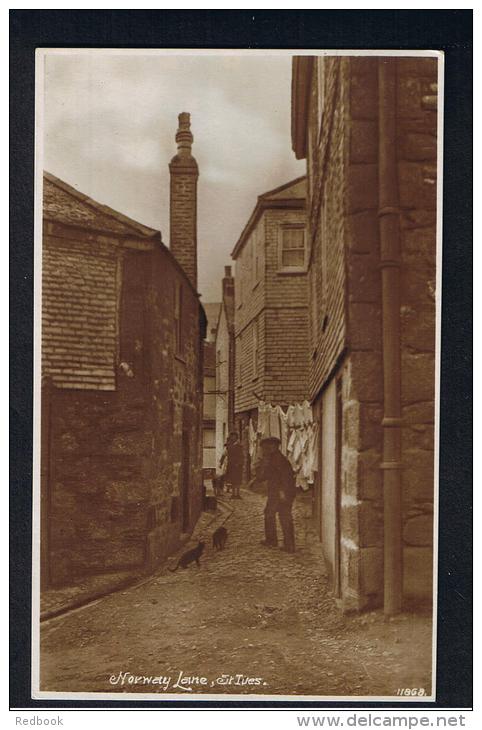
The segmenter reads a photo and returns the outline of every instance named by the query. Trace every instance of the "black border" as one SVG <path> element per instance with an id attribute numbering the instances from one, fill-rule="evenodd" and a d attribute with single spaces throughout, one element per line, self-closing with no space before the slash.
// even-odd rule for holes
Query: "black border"
<path id="1" fill-rule="evenodd" d="M 308 708 L 408 708 L 413 710 L 472 706 L 472 388 L 472 236 L 472 10 L 330 10 L 312 11 L 220 10 L 183 11 L 171 10 L 10 10 L 10 116 L 10 162 L 11 342 L 10 363 L 12 374 L 10 400 L 11 435 L 10 626 L 11 707 L 75 709 L 117 709 Z M 430 49 L 445 51 L 443 278 L 440 459 L 440 514 L 437 703 L 250 701 L 79 701 L 35 700 L 30 699 L 32 407 L 34 76 L 36 47 L 213 48 Z"/>

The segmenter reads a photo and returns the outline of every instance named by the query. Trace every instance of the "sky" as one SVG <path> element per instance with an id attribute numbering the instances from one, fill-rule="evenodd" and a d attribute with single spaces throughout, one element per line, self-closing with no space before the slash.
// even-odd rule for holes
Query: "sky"
<path id="1" fill-rule="evenodd" d="M 297 161 L 291 148 L 290 119 L 291 58 L 288 54 L 275 56 L 216 55 L 103 55 L 97 52 L 83 53 L 45 55 L 43 106 L 43 164 L 45 169 L 94 199 L 150 227 L 161 230 L 164 243 L 169 244 L 169 162 L 176 152 L 175 137 L 178 113 L 191 112 L 191 130 L 194 136 L 193 153 L 199 165 L 198 196 L 198 288 L 205 302 L 220 301 L 224 266 L 233 263 L 230 254 L 256 203 L 257 196 L 305 173 L 305 161 Z"/>

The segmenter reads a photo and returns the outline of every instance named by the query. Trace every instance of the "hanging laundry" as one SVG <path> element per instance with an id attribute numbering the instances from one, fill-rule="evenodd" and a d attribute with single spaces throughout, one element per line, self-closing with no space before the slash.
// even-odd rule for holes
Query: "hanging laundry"
<path id="1" fill-rule="evenodd" d="M 303 416 L 304 424 L 307 425 L 312 423 L 313 421 L 312 409 L 311 406 L 308 401 L 305 400 L 302 405 Z"/>
<path id="2" fill-rule="evenodd" d="M 307 461 L 308 467 L 311 473 L 311 481 L 314 481 L 314 475 L 318 470 L 318 425 L 314 423 L 310 425 L 308 432 L 308 444 Z"/>
<path id="3" fill-rule="evenodd" d="M 280 425 L 281 439 L 280 451 L 286 456 L 287 452 L 288 430 L 287 415 L 279 405 L 278 407 L 278 412 Z"/>
<path id="4" fill-rule="evenodd" d="M 249 421 L 248 431 L 249 453 L 252 463 L 256 454 L 257 440 L 257 434 L 254 428 L 253 423 L 251 417 Z"/>
<path id="5" fill-rule="evenodd" d="M 254 435 L 256 436 L 256 450 L 261 438 L 268 436 L 274 436 L 280 439 L 280 450 L 290 460 L 295 476 L 296 485 L 306 491 L 313 484 L 318 465 L 318 456 L 317 425 L 313 420 L 312 408 L 307 400 L 302 403 L 290 404 L 285 412 L 280 406 L 276 406 L 260 401 L 258 405 L 258 416 L 257 431 L 253 428 L 253 437 L 250 430 L 250 439 L 253 438 L 253 444 L 250 448 L 255 454 Z M 253 458 L 259 456 L 259 452 Z"/>
<path id="6" fill-rule="evenodd" d="M 292 430 L 289 435 L 287 447 L 287 455 L 291 462 L 294 466 L 295 460 L 293 454 L 297 437 L 296 430 Z"/>
<path id="7" fill-rule="evenodd" d="M 258 407 L 258 419 L 257 432 L 263 437 L 269 435 L 269 416 L 270 418 L 269 409 L 269 405 L 260 400 Z"/>
<path id="8" fill-rule="evenodd" d="M 308 424 L 306 431 L 306 441 L 303 456 L 302 473 L 309 483 L 313 482 L 314 476 L 312 465 L 312 451 L 311 453 L 312 446 L 311 442 L 313 429 L 312 424 Z"/>
<path id="9" fill-rule="evenodd" d="M 290 405 L 287 410 L 287 411 L 286 415 L 288 428 L 292 429 L 295 425 L 295 409 L 294 405 Z"/>
<path id="10" fill-rule="evenodd" d="M 292 453 L 295 464 L 299 467 L 300 466 L 299 461 L 303 451 L 302 434 L 301 429 L 296 429 L 294 432 L 295 436 L 295 440 Z"/>
<path id="11" fill-rule="evenodd" d="M 296 428 L 301 427 L 303 426 L 305 422 L 303 406 L 301 404 L 297 403 L 294 407 L 294 425 Z"/>
<path id="12" fill-rule="evenodd" d="M 270 406 L 269 417 L 269 435 L 278 438 L 281 442 L 281 437 L 280 416 L 279 418 L 278 408 L 274 406 Z"/>

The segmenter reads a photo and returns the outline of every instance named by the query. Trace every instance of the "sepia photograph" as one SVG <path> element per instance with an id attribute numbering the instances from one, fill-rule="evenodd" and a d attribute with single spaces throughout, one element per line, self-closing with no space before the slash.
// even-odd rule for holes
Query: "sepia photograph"
<path id="1" fill-rule="evenodd" d="M 34 494 L 32 697 L 39 699 L 273 699 L 414 702 L 435 701 L 436 666 L 439 384 L 441 281 L 442 153 L 444 54 L 433 50 L 242 50 L 41 48 L 36 51 Z"/>

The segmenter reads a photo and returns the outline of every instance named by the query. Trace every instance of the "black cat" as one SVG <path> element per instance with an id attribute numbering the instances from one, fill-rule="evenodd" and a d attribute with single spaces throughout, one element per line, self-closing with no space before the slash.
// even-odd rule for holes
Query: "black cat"
<path id="1" fill-rule="evenodd" d="M 223 526 L 219 526 L 213 534 L 212 540 L 213 544 L 213 548 L 220 550 L 223 550 L 225 546 L 227 540 L 228 534 L 227 529 Z"/>
<path id="2" fill-rule="evenodd" d="M 186 569 L 192 562 L 196 562 L 199 568 L 200 566 L 199 560 L 204 550 L 205 543 L 199 540 L 198 546 L 184 553 L 180 558 L 175 568 L 168 568 L 169 572 L 174 572 L 180 567 Z"/>

